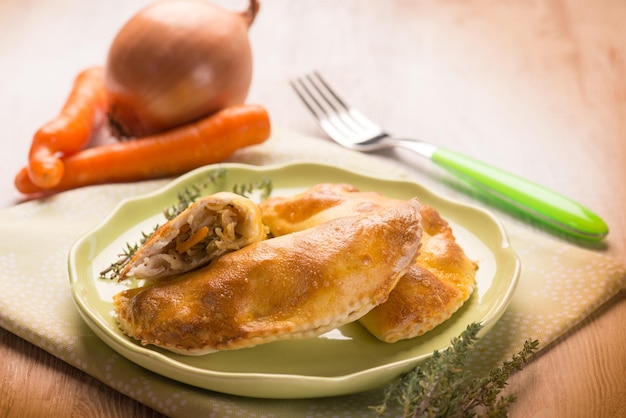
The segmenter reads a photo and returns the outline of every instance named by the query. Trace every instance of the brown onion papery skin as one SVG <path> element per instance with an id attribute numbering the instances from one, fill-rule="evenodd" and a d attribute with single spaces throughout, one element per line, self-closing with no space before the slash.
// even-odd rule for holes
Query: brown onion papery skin
<path id="1" fill-rule="evenodd" d="M 243 103 L 247 96 L 252 76 L 252 56 L 248 36 L 248 26 L 252 23 L 259 4 L 254 0 L 247 13 L 234 13 L 222 9 L 204 0 L 169 0 L 147 6 L 128 21 L 117 34 L 110 48 L 105 69 L 105 85 L 108 95 L 108 114 L 114 136 L 122 137 L 141 137 L 164 131 L 200 119 L 228 106 Z"/>

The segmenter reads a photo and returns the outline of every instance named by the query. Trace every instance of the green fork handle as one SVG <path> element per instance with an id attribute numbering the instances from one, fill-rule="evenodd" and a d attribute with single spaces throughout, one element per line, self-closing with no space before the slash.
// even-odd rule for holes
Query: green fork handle
<path id="1" fill-rule="evenodd" d="M 602 240 L 608 233 L 608 226 L 598 215 L 580 204 L 570 199 L 539 185 L 497 168 L 445 148 L 437 148 L 430 157 L 433 162 L 509 205 L 521 211 L 535 219 L 570 235 L 591 240 Z"/>

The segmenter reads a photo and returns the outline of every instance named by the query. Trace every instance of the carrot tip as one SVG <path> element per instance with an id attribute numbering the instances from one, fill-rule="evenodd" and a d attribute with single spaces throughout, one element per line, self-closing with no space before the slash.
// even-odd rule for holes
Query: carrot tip
<path id="1" fill-rule="evenodd" d="M 28 167 L 28 176 L 35 186 L 45 189 L 49 189 L 58 185 L 63 177 L 64 171 L 64 163 L 59 159 L 55 157 L 41 161 L 31 161 L 31 163 Z"/>

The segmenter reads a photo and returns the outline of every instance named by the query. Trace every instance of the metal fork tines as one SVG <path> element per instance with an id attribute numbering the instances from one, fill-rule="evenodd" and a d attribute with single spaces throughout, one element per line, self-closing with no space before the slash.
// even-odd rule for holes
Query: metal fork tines
<path id="1" fill-rule="evenodd" d="M 347 148 L 357 148 L 365 151 L 369 144 L 372 150 L 381 148 L 380 139 L 388 136 L 381 127 L 371 121 L 356 110 L 347 105 L 345 101 L 336 94 L 318 73 L 314 72 L 291 82 L 292 87 L 303 102 L 316 119 L 322 129 L 332 138 Z"/>
<path id="2" fill-rule="evenodd" d="M 495 196 L 516 210 L 520 210 L 533 218 L 578 237 L 593 239 L 603 239 L 608 232 L 608 227 L 600 217 L 578 203 L 534 183 L 502 170 L 427 141 L 405 138 L 392 138 L 379 126 L 346 104 L 321 77 L 315 72 L 291 83 L 297 94 L 317 120 L 322 129 L 335 141 L 346 148 L 359 151 L 372 151 L 394 147 L 409 150 L 427 158 L 451 173 L 477 186 L 491 196 Z"/>

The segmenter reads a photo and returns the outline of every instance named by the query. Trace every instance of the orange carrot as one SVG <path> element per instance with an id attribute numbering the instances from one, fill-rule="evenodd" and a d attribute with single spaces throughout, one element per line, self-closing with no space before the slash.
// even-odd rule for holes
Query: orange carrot
<path id="1" fill-rule="evenodd" d="M 204 239 L 208 234 L 209 231 L 207 226 L 203 226 L 197 230 L 194 234 L 185 241 L 178 242 L 175 248 L 178 253 L 181 254 L 187 251 Z"/>
<path id="2" fill-rule="evenodd" d="M 64 169 L 60 155 L 70 155 L 79 151 L 88 143 L 99 121 L 103 119 L 106 108 L 106 96 L 104 84 L 103 71 L 102 67 L 92 67 L 81 72 L 76 78 L 72 90 L 61 111 L 57 117 L 44 125 L 36 132 L 33 138 L 29 154 L 28 173 L 29 177 L 34 184 L 42 188 L 48 188 L 53 187 L 61 181 Z"/>
<path id="3" fill-rule="evenodd" d="M 268 112 L 260 105 L 243 104 L 227 108 L 197 122 L 162 133 L 142 138 L 109 144 L 84 150 L 62 159 L 65 169 L 65 174 L 60 183 L 50 189 L 38 187 L 28 177 L 26 168 L 22 169 L 15 178 L 16 189 L 25 194 L 39 193 L 49 191 L 57 192 L 95 184 L 136 181 L 182 174 L 197 167 L 222 161 L 242 147 L 261 143 L 268 139 L 270 134 L 270 122 Z"/>

